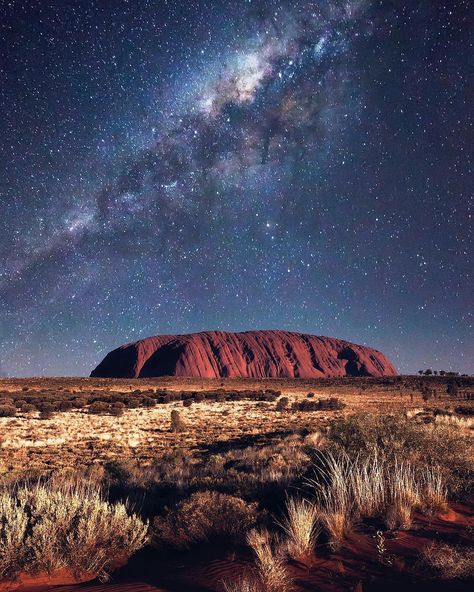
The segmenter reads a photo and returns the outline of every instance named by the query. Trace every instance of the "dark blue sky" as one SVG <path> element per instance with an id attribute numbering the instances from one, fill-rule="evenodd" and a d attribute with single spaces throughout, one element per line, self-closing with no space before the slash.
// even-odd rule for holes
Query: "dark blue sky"
<path id="1" fill-rule="evenodd" d="M 124 342 L 157 333 L 279 328 L 340 337 L 382 349 L 404 373 L 428 367 L 474 373 L 472 262 L 472 77 L 474 20 L 470 1 L 397 1 L 161 1 L 13 2 L 0 4 L 0 370 L 10 375 L 87 375 L 108 350 Z"/>

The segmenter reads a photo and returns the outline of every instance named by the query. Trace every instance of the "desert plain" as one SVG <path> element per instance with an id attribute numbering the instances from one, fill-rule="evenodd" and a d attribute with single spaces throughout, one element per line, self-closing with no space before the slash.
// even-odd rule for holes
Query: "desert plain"
<path id="1" fill-rule="evenodd" d="M 3 529 L 0 544 L 3 588 L 32 589 L 188 592 L 278 592 L 312 590 L 465 590 L 472 585 L 474 558 L 474 378 L 424 375 L 375 378 L 291 379 L 226 379 L 218 380 L 170 378 L 130 379 L 71 378 L 0 379 L 0 469 L 3 485 Z M 85 539 L 77 524 L 87 519 L 78 512 L 64 518 L 64 535 L 48 536 L 47 514 L 60 532 L 59 510 L 50 503 L 50 492 L 70 508 L 82 498 L 90 500 L 90 532 Z M 28 523 L 17 537 L 18 559 L 14 556 L 7 530 L 15 521 L 11 508 L 22 507 Z M 47 504 L 36 502 L 40 494 L 49 498 Z M 106 531 L 114 523 L 115 533 Z"/>

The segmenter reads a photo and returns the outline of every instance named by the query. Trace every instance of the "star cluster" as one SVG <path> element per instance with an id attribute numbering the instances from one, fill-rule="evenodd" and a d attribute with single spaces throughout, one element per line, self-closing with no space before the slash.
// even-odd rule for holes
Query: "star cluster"
<path id="1" fill-rule="evenodd" d="M 308 0 L 165 1 L 82 2 L 13 0 L 0 6 L 0 133 L 0 210 L 0 371 L 12 375 L 87 374 L 108 350 L 122 343 L 157 333 L 278 328 L 335 336 L 374 346 L 385 352 L 404 373 L 428 367 L 473 373 L 472 298 L 472 103 L 467 90 L 472 61 L 472 13 L 468 1 Z"/>

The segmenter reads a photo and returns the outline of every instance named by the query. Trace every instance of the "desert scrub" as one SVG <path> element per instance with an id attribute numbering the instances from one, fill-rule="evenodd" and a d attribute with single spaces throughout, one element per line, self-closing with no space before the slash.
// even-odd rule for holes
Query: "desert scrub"
<path id="1" fill-rule="evenodd" d="M 422 550 L 421 554 L 423 563 L 437 576 L 446 579 L 465 579 L 474 577 L 474 547 L 465 547 L 433 542 Z"/>
<path id="2" fill-rule="evenodd" d="M 153 524 L 154 543 L 158 544 L 162 542 L 178 548 L 188 548 L 196 543 L 222 537 L 237 539 L 257 522 L 257 503 L 247 503 L 241 498 L 212 491 L 195 492 L 188 498 L 180 502 L 163 517 L 156 517 Z"/>
<path id="3" fill-rule="evenodd" d="M 136 516 L 131 514 L 123 503 L 112 504 L 105 501 L 97 488 L 63 483 L 41 482 L 35 484 L 4 488 L 0 493 L 0 580 L 13 580 L 21 574 L 51 573 L 58 569 L 67 569 L 76 576 L 89 573 L 103 577 L 114 567 L 114 562 L 126 560 L 146 543 L 147 537 L 147 525 Z"/>
<path id="4" fill-rule="evenodd" d="M 407 462 L 415 467 L 425 465 L 438 467 L 451 499 L 470 500 L 474 492 L 474 438 L 462 432 L 454 426 L 444 425 L 433 423 L 426 425 L 419 423 L 413 418 L 408 418 L 402 415 L 392 415 L 358 414 L 350 417 L 336 420 L 332 423 L 328 435 L 328 446 L 335 453 L 342 451 L 353 458 L 370 454 L 377 450 L 383 452 L 385 457 Z"/>
<path id="5" fill-rule="evenodd" d="M 12 404 L 10 405 L 0 405 L 0 417 L 12 417 L 16 416 L 17 410 L 17 408 Z"/>
<path id="6" fill-rule="evenodd" d="M 314 488 L 315 504 L 319 509 L 319 518 L 327 534 L 330 547 L 334 550 L 341 546 L 345 535 L 356 520 L 370 518 L 381 518 L 389 529 L 406 529 L 411 527 L 414 510 L 432 514 L 444 510 L 446 506 L 446 490 L 440 471 L 436 466 L 415 465 L 396 459 L 388 458 L 375 448 L 372 454 L 351 458 L 345 452 L 334 455 L 329 452 L 320 454 L 314 477 L 307 482 Z"/>

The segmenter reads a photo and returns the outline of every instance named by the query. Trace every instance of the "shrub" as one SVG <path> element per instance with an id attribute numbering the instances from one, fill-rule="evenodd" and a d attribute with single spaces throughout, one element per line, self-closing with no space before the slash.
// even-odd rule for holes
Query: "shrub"
<path id="1" fill-rule="evenodd" d="M 129 514 L 124 504 L 110 504 L 103 500 L 99 491 L 89 486 L 58 484 L 50 482 L 5 489 L 0 492 L 0 580 L 12 580 L 21 573 L 32 574 L 40 572 L 51 573 L 56 570 L 66 568 L 77 576 L 86 573 L 92 573 L 102 576 L 108 572 L 117 559 L 124 560 L 145 544 L 147 527 L 138 517 Z"/>
<path id="2" fill-rule="evenodd" d="M 154 407 L 156 404 L 156 400 L 150 397 L 144 397 L 141 401 L 142 406 L 145 407 Z"/>
<path id="3" fill-rule="evenodd" d="M 64 412 L 66 412 L 72 410 L 74 406 L 72 402 L 70 401 L 61 401 L 59 405 L 59 411 Z"/>
<path id="4" fill-rule="evenodd" d="M 186 425 L 182 419 L 180 413 L 176 410 L 172 410 L 171 413 L 171 431 L 174 432 L 181 432 L 185 431 L 186 427 Z"/>
<path id="5" fill-rule="evenodd" d="M 133 397 L 131 398 L 127 398 L 125 401 L 127 408 L 131 409 L 140 407 L 142 402 L 142 398 L 140 397 Z"/>
<path id="6" fill-rule="evenodd" d="M 289 400 L 288 397 L 281 397 L 277 402 L 276 407 L 275 407 L 277 411 L 282 411 L 288 408 L 289 404 Z"/>
<path id="7" fill-rule="evenodd" d="M 470 547 L 452 546 L 448 544 L 433 542 L 422 551 L 422 557 L 423 563 L 433 570 L 436 575 L 446 579 L 455 579 L 453 578 L 465 579 L 474 577 L 474 547 Z"/>
<path id="8" fill-rule="evenodd" d="M 194 493 L 187 499 L 181 502 L 163 517 L 157 517 L 154 522 L 155 542 L 161 541 L 179 548 L 187 548 L 195 543 L 223 536 L 237 538 L 255 524 L 257 517 L 257 504 L 244 502 L 241 498 L 213 491 L 204 491 Z"/>
<path id="9" fill-rule="evenodd" d="M 35 405 L 26 403 L 22 406 L 21 411 L 23 413 L 31 413 L 37 411 L 37 409 Z"/>
<path id="10" fill-rule="evenodd" d="M 183 403 L 183 407 L 190 407 L 193 403 L 193 399 L 189 398 L 184 400 L 183 399 L 182 405 Z"/>
<path id="11" fill-rule="evenodd" d="M 256 578 L 247 576 L 248 577 L 243 577 L 236 580 L 228 581 L 222 581 L 224 592 L 265 592 L 262 588 L 261 583 Z"/>
<path id="12" fill-rule="evenodd" d="M 346 405 L 336 397 L 333 397 L 328 399 L 310 400 L 305 400 L 293 403 L 293 409 L 299 411 L 309 411 L 332 410 L 342 410 Z"/>
<path id="13" fill-rule="evenodd" d="M 15 399 L 13 403 L 16 408 L 18 409 L 23 407 L 27 402 L 26 400 L 20 399 Z"/>
<path id="14" fill-rule="evenodd" d="M 41 412 L 40 410 L 39 419 L 44 420 L 48 420 L 53 418 L 54 416 L 54 411 L 51 409 L 43 409 Z"/>
<path id="15" fill-rule="evenodd" d="M 80 409 L 86 406 L 87 404 L 87 400 L 83 398 L 76 398 L 71 401 L 74 407 L 78 409 Z"/>
<path id="16" fill-rule="evenodd" d="M 109 412 L 109 406 L 107 403 L 100 401 L 96 401 L 89 406 L 89 413 L 94 414 L 105 414 Z"/>
<path id="17" fill-rule="evenodd" d="M 118 417 L 123 415 L 126 408 L 126 406 L 123 402 L 119 401 L 115 401 L 117 402 L 114 402 L 109 411 L 112 416 L 114 416 Z"/>
<path id="18" fill-rule="evenodd" d="M 455 408 L 455 412 L 461 415 L 472 416 L 474 416 L 474 406 L 459 406 Z"/>
<path id="19" fill-rule="evenodd" d="M 12 417 L 16 416 L 17 410 L 13 405 L 0 405 L 0 417 Z"/>

